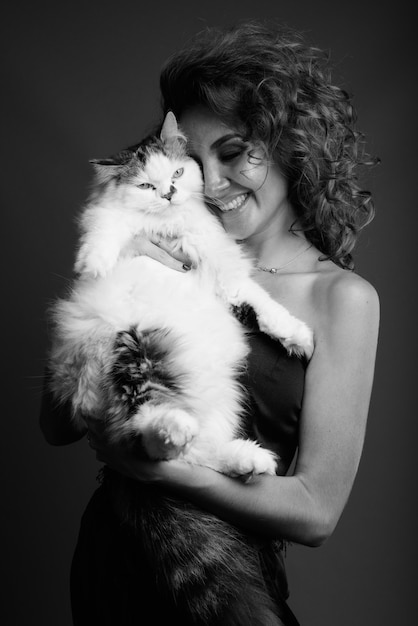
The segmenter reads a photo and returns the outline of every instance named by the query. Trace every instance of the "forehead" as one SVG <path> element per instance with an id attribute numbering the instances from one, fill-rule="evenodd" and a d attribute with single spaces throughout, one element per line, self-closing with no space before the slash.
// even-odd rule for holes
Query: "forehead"
<path id="1" fill-rule="evenodd" d="M 188 151 L 192 154 L 198 156 L 202 156 L 207 153 L 215 151 L 225 142 L 231 139 L 238 137 L 242 138 L 242 134 L 235 128 L 229 125 L 208 109 L 204 107 L 194 107 L 184 112 L 179 121 L 182 130 L 186 136 L 188 141 Z"/>
<path id="2" fill-rule="evenodd" d="M 166 176 L 171 176 L 173 172 L 173 168 L 175 167 L 175 161 L 168 158 L 164 153 L 160 152 L 151 152 L 146 161 L 142 171 L 152 180 L 157 180 Z"/>

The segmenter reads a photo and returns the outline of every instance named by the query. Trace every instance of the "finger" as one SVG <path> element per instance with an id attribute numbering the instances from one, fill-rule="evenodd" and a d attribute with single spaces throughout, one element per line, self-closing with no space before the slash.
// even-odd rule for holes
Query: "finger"
<path id="1" fill-rule="evenodd" d="M 87 441 L 89 446 L 96 452 L 104 447 L 105 440 L 103 436 L 103 434 L 99 434 L 94 431 L 90 429 L 87 432 Z"/>
<path id="2" fill-rule="evenodd" d="M 89 430 L 87 430 L 86 439 L 87 437 L 87 442 L 90 448 L 94 450 L 95 450 L 95 446 L 94 437 L 91 431 Z"/>
<path id="3" fill-rule="evenodd" d="M 169 238 L 165 238 L 158 236 L 152 239 L 147 238 L 142 235 L 137 235 L 132 243 L 132 252 L 136 255 L 145 255 L 169 267 L 178 271 L 185 272 L 191 268 L 191 260 L 181 251 L 173 249 L 175 245 Z"/>
<path id="4" fill-rule="evenodd" d="M 182 265 L 187 265 L 191 266 L 191 260 L 182 250 L 177 248 L 174 242 L 170 239 L 163 238 L 159 238 L 158 240 L 152 242 L 158 247 L 166 252 L 171 256 L 182 263 Z"/>
<path id="5" fill-rule="evenodd" d="M 106 465 L 110 465 L 107 461 L 105 457 L 101 454 L 99 453 L 101 452 L 96 452 L 96 461 L 100 462 L 98 463 L 103 463 Z"/>
<path id="6" fill-rule="evenodd" d="M 189 259 L 182 253 L 178 251 L 173 253 L 169 248 L 168 245 L 162 242 L 159 245 L 149 242 L 149 247 L 147 255 L 170 268 L 182 272 L 188 272 L 191 268 L 191 264 Z M 165 249 L 167 246 L 168 250 Z"/>

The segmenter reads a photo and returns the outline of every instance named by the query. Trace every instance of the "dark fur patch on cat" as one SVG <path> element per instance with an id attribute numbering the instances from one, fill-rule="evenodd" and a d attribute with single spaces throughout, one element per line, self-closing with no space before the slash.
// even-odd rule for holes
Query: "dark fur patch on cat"
<path id="1" fill-rule="evenodd" d="M 157 401 L 169 397 L 173 397 L 180 392 L 179 377 L 172 373 L 167 366 L 169 351 L 164 345 L 169 338 L 169 333 L 157 329 L 140 333 L 132 326 L 128 331 L 120 331 L 117 335 L 114 347 L 115 360 L 111 373 L 115 394 L 128 408 L 128 417 L 133 414 L 139 405 L 151 400 Z"/>
<path id="2" fill-rule="evenodd" d="M 129 181 L 138 169 L 143 169 L 151 154 L 156 153 L 163 154 L 169 158 L 177 155 L 186 156 L 183 146 L 179 142 L 166 145 L 160 138 L 153 136 L 149 136 L 139 143 L 129 147 L 105 159 L 91 159 L 90 162 L 97 165 L 118 167 L 119 169 L 114 175 L 114 180 L 118 185 Z"/>
<path id="3" fill-rule="evenodd" d="M 233 314 L 239 322 L 243 324 L 247 328 L 253 330 L 259 330 L 259 326 L 257 321 L 257 317 L 253 307 L 246 303 L 239 305 L 234 305 L 230 308 Z"/>

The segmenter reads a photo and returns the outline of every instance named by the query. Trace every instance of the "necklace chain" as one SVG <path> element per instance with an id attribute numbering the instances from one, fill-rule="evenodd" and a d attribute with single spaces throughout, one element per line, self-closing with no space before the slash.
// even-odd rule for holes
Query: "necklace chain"
<path id="1" fill-rule="evenodd" d="M 301 256 L 311 248 L 313 244 L 311 244 L 306 248 L 305 248 L 283 265 L 279 267 L 272 267 L 270 268 L 259 265 L 257 265 L 257 269 L 261 271 L 267 272 L 272 274 L 276 274 L 277 273 L 292 263 L 298 258 Z"/>

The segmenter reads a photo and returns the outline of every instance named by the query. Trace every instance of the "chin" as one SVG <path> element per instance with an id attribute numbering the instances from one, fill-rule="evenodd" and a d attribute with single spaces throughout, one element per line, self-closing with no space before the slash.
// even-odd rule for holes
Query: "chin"
<path id="1" fill-rule="evenodd" d="M 248 223 L 248 220 L 240 219 L 225 219 L 227 216 L 221 213 L 220 218 L 226 232 L 233 238 L 238 241 L 244 240 L 248 238 L 253 234 L 253 230 Z"/>

